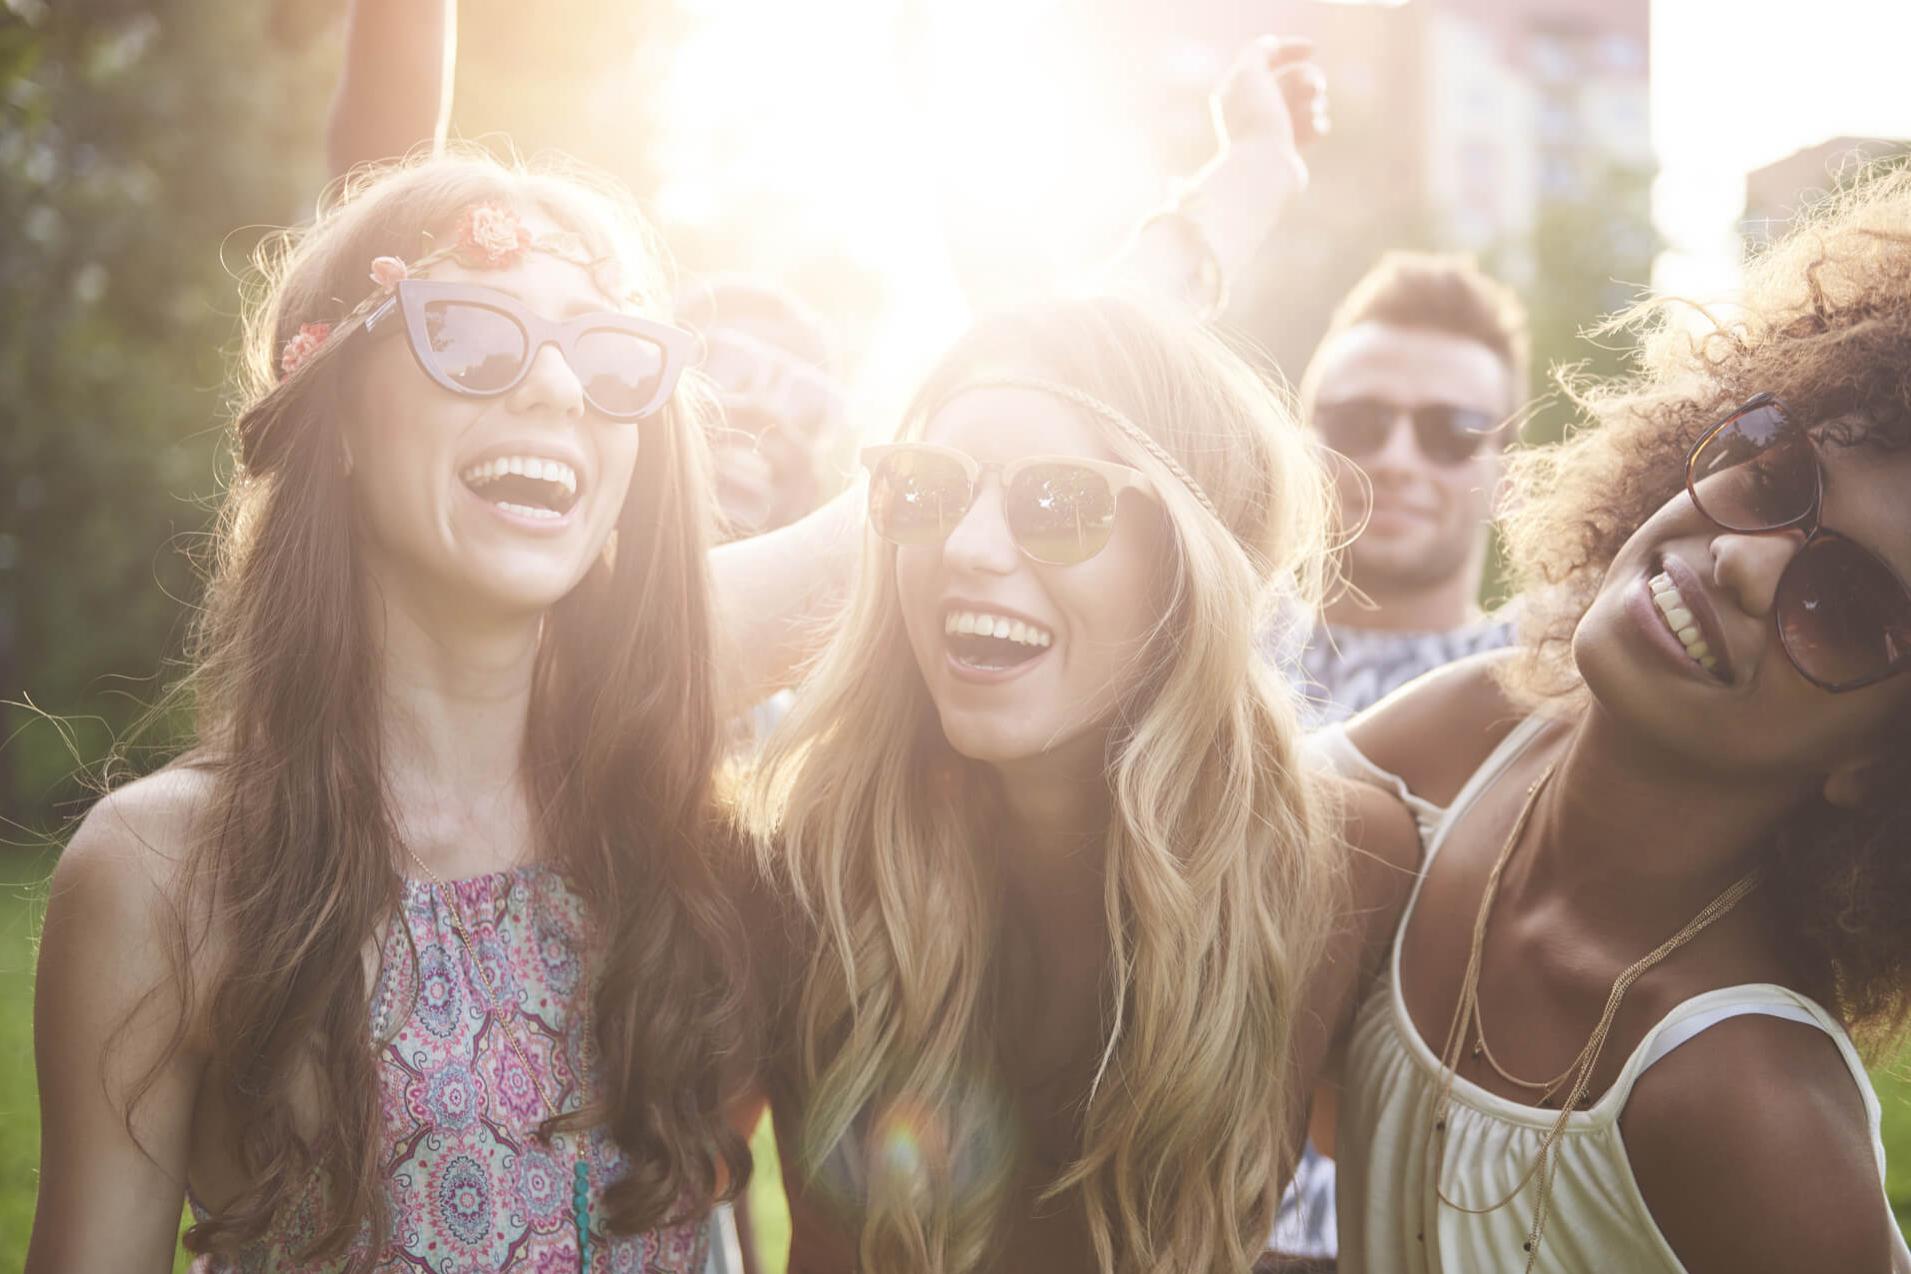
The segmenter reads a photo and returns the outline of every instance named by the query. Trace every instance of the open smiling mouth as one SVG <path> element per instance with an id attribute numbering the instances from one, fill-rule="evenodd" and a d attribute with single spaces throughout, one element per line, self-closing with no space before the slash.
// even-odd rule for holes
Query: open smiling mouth
<path id="1" fill-rule="evenodd" d="M 502 510 L 522 517 L 553 522 L 559 521 L 577 504 L 579 487 L 577 475 L 572 466 L 562 461 L 528 456 L 506 456 L 469 467 L 461 473 L 461 479 L 472 492 Z"/>
<path id="2" fill-rule="evenodd" d="M 981 671 L 1001 671 L 1019 666 L 1036 658 L 1052 645 L 1054 635 L 1042 626 L 986 612 L 953 610 L 945 614 L 945 644 L 956 663 Z"/>

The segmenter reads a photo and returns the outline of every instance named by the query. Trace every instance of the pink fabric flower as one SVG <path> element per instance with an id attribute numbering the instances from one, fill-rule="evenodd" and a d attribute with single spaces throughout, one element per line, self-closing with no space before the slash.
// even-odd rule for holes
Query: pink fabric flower
<path id="1" fill-rule="evenodd" d="M 497 203 L 482 203 L 467 210 L 460 231 L 460 244 L 482 258 L 484 265 L 495 268 L 511 265 L 530 245 L 532 237 L 528 229 L 523 226 L 514 210 Z"/>
<path id="2" fill-rule="evenodd" d="M 288 340 L 282 352 L 281 369 L 283 376 L 289 376 L 313 356 L 326 342 L 332 331 L 332 324 L 321 322 L 302 324 L 296 334 Z"/>
<path id="3" fill-rule="evenodd" d="M 393 289 L 397 283 L 409 277 L 409 267 L 403 260 L 392 256 L 378 256 L 372 262 L 370 277 L 373 282 L 386 291 Z"/>

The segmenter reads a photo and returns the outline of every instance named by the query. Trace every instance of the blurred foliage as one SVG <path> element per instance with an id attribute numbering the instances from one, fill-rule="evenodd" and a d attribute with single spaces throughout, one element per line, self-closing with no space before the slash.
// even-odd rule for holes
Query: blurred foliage
<path id="1" fill-rule="evenodd" d="M 123 0 L 10 0 L 0 18 L 0 222 L 10 229 L 0 260 L 0 694 L 76 721 L 78 754 L 96 761 L 110 738 L 155 698 L 162 656 L 177 651 L 196 582 L 186 554 L 207 520 L 222 456 L 222 355 L 237 334 L 237 274 L 263 230 L 307 216 L 322 182 L 321 138 L 337 50 L 329 26 L 292 37 L 274 29 L 271 7 L 189 0 L 158 6 Z M 18 707 L 6 707 L 0 755 L 0 809 L 15 827 L 47 827 L 62 800 L 75 796 L 74 756 L 51 726 Z"/>

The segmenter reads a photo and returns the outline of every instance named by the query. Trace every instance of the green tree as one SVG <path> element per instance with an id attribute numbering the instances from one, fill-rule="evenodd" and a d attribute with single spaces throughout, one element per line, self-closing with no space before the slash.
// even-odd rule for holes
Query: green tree
<path id="1" fill-rule="evenodd" d="M 322 180 L 320 146 L 336 49 L 328 39 L 293 48 L 272 33 L 269 7 L 186 0 L 160 7 L 123 0 L 12 0 L 0 20 L 0 221 L 10 229 L 0 253 L 0 699 L 31 702 L 78 725 L 77 750 L 90 761 L 154 698 L 164 656 L 177 649 L 197 580 L 186 555 L 206 525 L 222 452 L 222 355 L 237 334 L 237 275 L 264 230 L 309 216 Z M 0 810 L 17 825 L 46 827 L 60 800 L 75 795 L 72 756 L 54 728 L 20 707 L 7 707 L 0 751 Z"/>

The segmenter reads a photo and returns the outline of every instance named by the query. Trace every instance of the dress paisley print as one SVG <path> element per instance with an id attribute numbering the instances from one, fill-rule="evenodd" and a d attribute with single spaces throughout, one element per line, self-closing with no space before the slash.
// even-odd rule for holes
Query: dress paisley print
<path id="1" fill-rule="evenodd" d="M 615 1274 L 694 1274 L 704 1268 L 708 1249 L 707 1223 L 698 1221 L 640 1235 L 611 1237 L 599 1222 L 601 1189 L 625 1171 L 624 1156 L 602 1127 L 542 1143 L 532 1133 L 546 1116 L 545 1093 L 567 1111 L 577 1106 L 582 1060 L 580 1025 L 589 982 L 583 972 L 584 908 L 557 871 L 531 867 L 449 882 L 476 956 L 499 991 L 501 1012 L 515 1014 L 522 1060 L 455 931 L 443 892 L 424 881 L 405 881 L 401 925 L 391 925 L 371 1003 L 372 1034 L 377 1052 L 391 1232 L 372 1268 L 381 1273 L 469 1274 L 506 1270 L 570 1274 L 580 1268 L 570 1189 L 580 1152 L 587 1162 L 591 1186 L 592 1270 Z M 296 1255 L 318 1231 L 317 1192 L 285 1211 L 275 1232 L 231 1261 L 202 1257 L 192 1267 L 199 1274 L 319 1274 L 343 1268 L 345 1260 L 306 1261 Z M 365 1232 L 354 1249 L 362 1253 L 372 1240 Z"/>

